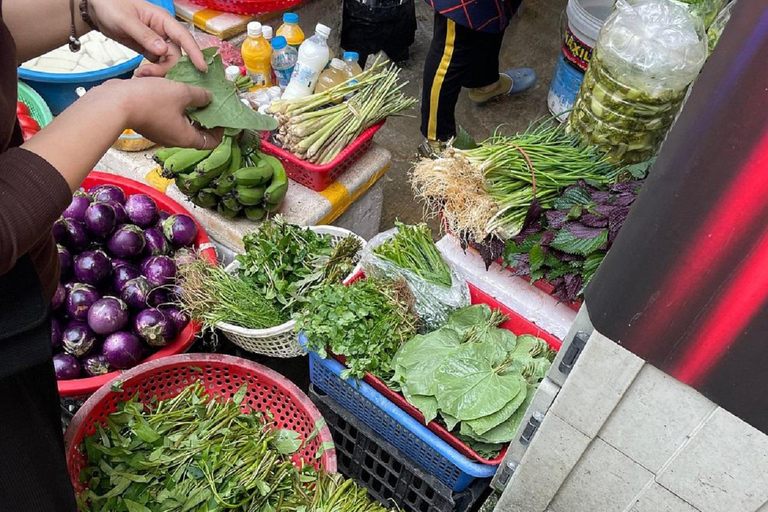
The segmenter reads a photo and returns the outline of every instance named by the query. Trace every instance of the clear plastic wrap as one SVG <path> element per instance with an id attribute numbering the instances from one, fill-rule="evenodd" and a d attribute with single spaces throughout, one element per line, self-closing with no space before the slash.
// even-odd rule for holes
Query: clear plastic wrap
<path id="1" fill-rule="evenodd" d="M 643 162 L 654 156 L 681 107 L 689 86 L 698 74 L 707 56 L 706 35 L 701 21 L 690 14 L 682 4 L 665 0 L 640 0 L 630 3 L 618 0 L 615 11 L 606 21 L 600 33 L 592 59 L 569 120 L 569 130 L 578 133 L 586 143 L 600 146 L 613 162 L 619 164 L 631 164 Z"/>
<path id="2" fill-rule="evenodd" d="M 394 280 L 404 278 L 414 296 L 416 311 L 429 331 L 439 328 L 446 323 L 451 312 L 471 304 L 468 284 L 451 268 L 452 285 L 447 287 L 431 283 L 410 271 L 399 267 L 378 257 L 373 250 L 397 233 L 397 227 L 377 235 L 369 240 L 362 253 L 361 264 L 367 276 L 378 277 Z"/>
<path id="3" fill-rule="evenodd" d="M 733 7 L 736 3 L 737 0 L 734 0 L 723 8 L 719 13 L 712 24 L 710 26 L 707 32 L 708 42 L 708 48 L 710 53 L 714 50 L 721 36 L 726 25 L 730 19 Z"/>

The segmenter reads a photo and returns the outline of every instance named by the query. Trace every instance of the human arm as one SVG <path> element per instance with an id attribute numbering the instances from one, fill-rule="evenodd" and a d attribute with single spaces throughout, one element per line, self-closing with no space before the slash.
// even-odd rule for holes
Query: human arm
<path id="1" fill-rule="evenodd" d="M 87 0 L 90 17 L 102 33 L 144 55 L 149 60 L 158 64 L 143 66 L 139 74 L 143 76 L 162 76 L 178 57 L 178 52 L 173 51 L 174 44 L 184 49 L 198 69 L 205 71 L 207 67 L 201 51 L 188 31 L 165 10 L 142 0 Z M 67 43 L 71 28 L 70 9 L 70 0 L 3 0 L 0 4 L 3 20 L 13 35 L 17 50 L 17 61 L 21 63 L 38 56 Z M 92 30 L 81 18 L 79 10 L 80 0 L 73 0 L 75 8 L 75 24 L 77 37 Z"/>

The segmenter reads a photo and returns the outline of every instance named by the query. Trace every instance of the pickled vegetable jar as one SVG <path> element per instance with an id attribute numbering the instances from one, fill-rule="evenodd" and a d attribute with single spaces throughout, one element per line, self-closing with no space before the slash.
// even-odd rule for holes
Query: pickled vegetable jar
<path id="1" fill-rule="evenodd" d="M 568 130 L 579 134 L 585 143 L 597 145 L 607 153 L 611 161 L 618 164 L 630 164 L 644 162 L 654 156 L 681 108 L 688 88 L 699 72 L 707 55 L 707 45 L 702 23 L 680 5 L 663 0 L 639 0 L 631 4 L 620 0 L 614 13 L 607 19 L 598 39 L 594 53 L 569 119 Z"/>

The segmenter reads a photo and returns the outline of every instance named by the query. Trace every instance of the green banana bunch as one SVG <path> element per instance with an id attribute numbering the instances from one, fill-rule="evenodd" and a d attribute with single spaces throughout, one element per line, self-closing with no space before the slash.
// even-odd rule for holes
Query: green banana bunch
<path id="1" fill-rule="evenodd" d="M 170 151 L 160 155 L 164 158 L 162 176 L 166 178 L 170 179 L 180 174 L 191 172 L 200 162 L 209 157 L 212 152 L 211 150 L 183 149 L 174 148 L 167 149 L 179 151 Z"/>

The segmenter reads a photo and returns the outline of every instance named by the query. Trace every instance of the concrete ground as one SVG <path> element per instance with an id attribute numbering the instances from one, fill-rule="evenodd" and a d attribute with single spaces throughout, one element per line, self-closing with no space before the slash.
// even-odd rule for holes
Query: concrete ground
<path id="1" fill-rule="evenodd" d="M 463 91 L 456 108 L 457 122 L 479 141 L 486 138 L 501 124 L 509 125 L 505 129 L 512 133 L 522 130 L 533 120 L 549 114 L 546 99 L 560 46 L 560 16 L 568 0 L 525 0 L 520 16 L 516 17 L 506 32 L 501 55 L 501 70 L 522 66 L 534 68 L 538 75 L 538 81 L 534 88 L 521 95 L 502 99 L 484 107 L 474 107 Z M 412 118 L 391 118 L 375 139 L 393 154 L 392 167 L 385 177 L 384 203 L 381 224 L 381 230 L 392 228 L 395 218 L 410 223 L 422 221 L 423 208 L 414 198 L 408 179 L 408 172 L 415 160 L 416 148 L 422 139 L 419 129 L 418 105 Z M 407 93 L 420 99 L 423 68 L 433 29 L 433 11 L 423 0 L 416 0 L 418 28 L 415 42 L 411 48 L 411 59 L 403 68 L 402 77 L 410 82 L 406 89 Z M 430 225 L 437 229 L 437 223 L 431 219 Z"/>

